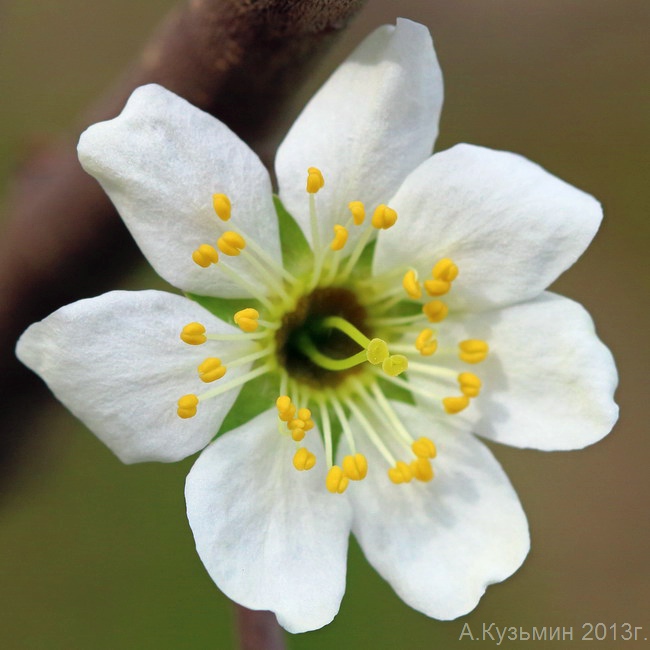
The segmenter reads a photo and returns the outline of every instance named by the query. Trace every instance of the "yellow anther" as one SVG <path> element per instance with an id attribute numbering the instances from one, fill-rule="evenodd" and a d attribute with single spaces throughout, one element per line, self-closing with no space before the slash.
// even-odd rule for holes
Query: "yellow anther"
<path id="1" fill-rule="evenodd" d="M 390 376 L 395 377 L 407 370 L 408 366 L 408 359 L 403 355 L 395 354 L 397 355 L 391 355 L 382 362 L 382 368 L 384 372 Z"/>
<path id="2" fill-rule="evenodd" d="M 342 463 L 344 474 L 351 480 L 357 481 L 366 478 L 368 466 L 366 457 L 362 454 L 356 453 L 357 454 L 345 456 Z"/>
<path id="3" fill-rule="evenodd" d="M 289 421 L 288 425 L 289 429 L 294 429 L 298 428 L 304 430 L 305 424 L 303 420 L 296 418 Z"/>
<path id="4" fill-rule="evenodd" d="M 441 300 L 432 300 L 424 305 L 422 309 L 423 313 L 427 316 L 428 320 L 435 323 L 440 322 L 448 315 L 448 307 Z"/>
<path id="5" fill-rule="evenodd" d="M 407 483 L 411 481 L 413 477 L 413 474 L 410 467 L 405 462 L 401 461 L 397 461 L 396 466 L 389 469 L 388 471 L 388 475 L 391 481 L 396 484 Z"/>
<path id="6" fill-rule="evenodd" d="M 414 478 L 422 482 L 428 482 L 432 480 L 434 476 L 433 469 L 429 460 L 425 458 L 419 458 L 414 460 L 410 464 L 410 468 Z"/>
<path id="7" fill-rule="evenodd" d="M 367 360 L 373 365 L 377 365 L 385 361 L 389 355 L 389 351 L 387 343 L 383 340 L 378 338 L 374 338 L 369 342 L 366 352 Z"/>
<path id="8" fill-rule="evenodd" d="M 374 211 L 371 222 L 373 227 L 386 230 L 394 225 L 398 216 L 396 211 L 384 204 L 380 204 Z"/>
<path id="9" fill-rule="evenodd" d="M 449 414 L 456 414 L 467 408 L 470 402 L 469 397 L 463 395 L 456 397 L 447 397 L 442 400 L 445 411 Z"/>
<path id="10" fill-rule="evenodd" d="M 276 407 L 278 411 L 278 416 L 281 421 L 288 422 L 292 420 L 296 412 L 296 408 L 293 404 L 289 396 L 284 395 L 277 398 L 276 403 Z"/>
<path id="11" fill-rule="evenodd" d="M 421 437 L 412 443 L 411 448 L 413 452 L 418 458 L 430 459 L 436 457 L 437 453 L 436 447 L 432 440 L 425 437 Z"/>
<path id="12" fill-rule="evenodd" d="M 306 432 L 314 428 L 315 424 L 314 422 L 311 418 L 304 421 L 305 422 L 304 431 Z"/>
<path id="13" fill-rule="evenodd" d="M 337 224 L 333 227 L 335 235 L 333 240 L 330 245 L 330 248 L 334 251 L 338 251 L 342 250 L 347 242 L 348 238 L 348 230 L 342 225 Z"/>
<path id="14" fill-rule="evenodd" d="M 417 274 L 414 270 L 410 270 L 406 272 L 403 278 L 402 285 L 409 297 L 415 299 L 419 299 L 422 294 L 422 289 L 417 279 Z"/>
<path id="15" fill-rule="evenodd" d="M 430 296 L 440 296 L 444 295 L 450 291 L 451 287 L 451 283 L 447 281 L 434 279 L 435 280 L 426 280 L 424 283 L 425 289 Z"/>
<path id="16" fill-rule="evenodd" d="M 306 191 L 311 194 L 314 194 L 324 187 L 324 180 L 323 176 L 321 172 L 318 168 L 314 167 L 308 167 L 308 175 L 306 187 Z"/>
<path id="17" fill-rule="evenodd" d="M 207 339 L 205 334 L 206 330 L 202 324 L 197 322 L 192 322 L 183 327 L 180 336 L 181 340 L 186 343 L 192 345 L 199 345 L 205 343 Z"/>
<path id="18" fill-rule="evenodd" d="M 487 357 L 489 350 L 488 344 L 484 340 L 471 339 L 462 341 L 459 344 L 459 358 L 466 363 L 475 364 L 481 362 Z"/>
<path id="19" fill-rule="evenodd" d="M 218 217 L 224 222 L 229 220 L 231 216 L 231 203 L 229 198 L 224 194 L 213 194 L 213 204 L 214 210 Z"/>
<path id="20" fill-rule="evenodd" d="M 217 245 L 223 254 L 230 256 L 238 256 L 245 247 L 246 243 L 243 237 L 239 234 L 233 231 L 225 231 L 217 241 Z"/>
<path id="21" fill-rule="evenodd" d="M 219 358 L 206 358 L 198 367 L 199 378 L 204 382 L 207 383 L 220 379 L 226 374 L 227 368 L 223 366 Z"/>
<path id="22" fill-rule="evenodd" d="M 293 428 L 290 428 L 291 436 L 294 441 L 299 442 L 305 438 L 305 430 L 302 428 L 297 427 Z"/>
<path id="23" fill-rule="evenodd" d="M 347 205 L 350 211 L 355 225 L 359 226 L 364 222 L 365 218 L 365 209 L 364 204 L 360 201 L 352 201 Z"/>
<path id="24" fill-rule="evenodd" d="M 344 492 L 348 486 L 349 482 L 349 478 L 344 473 L 341 467 L 334 465 L 329 470 L 326 477 L 326 488 L 332 493 L 338 493 L 340 494 Z"/>
<path id="25" fill-rule="evenodd" d="M 236 325 L 237 325 L 245 332 L 250 333 L 256 331 L 258 327 L 259 312 L 253 308 L 246 308 L 235 313 L 233 318 Z"/>
<path id="26" fill-rule="evenodd" d="M 298 410 L 297 417 L 304 423 L 306 423 L 311 417 L 311 413 L 310 409 L 306 408 L 301 408 Z"/>
<path id="27" fill-rule="evenodd" d="M 177 412 L 178 416 L 184 419 L 190 418 L 196 415 L 199 401 L 197 396 L 193 394 L 189 394 L 182 397 L 178 400 L 178 405 Z"/>
<path id="28" fill-rule="evenodd" d="M 415 342 L 415 348 L 419 351 L 422 356 L 430 356 L 436 352 L 438 345 L 437 340 L 433 338 L 434 336 L 434 331 L 428 328 L 424 328 L 419 334 Z"/>
<path id="29" fill-rule="evenodd" d="M 192 254 L 192 260 L 199 266 L 203 268 L 207 268 L 212 264 L 216 264 L 219 258 L 218 253 L 213 246 L 206 244 L 201 244 Z"/>
<path id="30" fill-rule="evenodd" d="M 480 379 L 475 374 L 468 372 L 463 372 L 458 375 L 458 380 L 461 391 L 464 395 L 471 398 L 476 397 L 479 395 L 482 384 Z"/>
<path id="31" fill-rule="evenodd" d="M 293 404 L 285 411 L 279 411 L 278 416 L 281 421 L 288 422 L 293 419 L 295 414 L 296 408 Z"/>
<path id="32" fill-rule="evenodd" d="M 316 464 L 316 456 L 305 447 L 301 447 L 296 452 L 293 458 L 293 466 L 299 471 L 311 470 Z"/>
<path id="33" fill-rule="evenodd" d="M 455 280 L 459 272 L 458 268 L 450 258 L 443 258 L 434 265 L 432 272 L 434 279 L 451 283 Z"/>

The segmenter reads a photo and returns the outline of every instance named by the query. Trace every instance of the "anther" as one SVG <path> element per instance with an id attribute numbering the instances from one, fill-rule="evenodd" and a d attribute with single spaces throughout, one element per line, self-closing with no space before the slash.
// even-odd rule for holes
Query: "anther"
<path id="1" fill-rule="evenodd" d="M 469 397 L 464 395 L 456 397 L 449 397 L 443 398 L 442 402 L 445 410 L 449 414 L 456 414 L 467 408 L 470 402 Z"/>
<path id="2" fill-rule="evenodd" d="M 342 494 L 348 486 L 349 482 L 349 478 L 344 473 L 341 467 L 334 465 L 329 470 L 326 477 L 326 488 L 332 493 L 337 493 Z"/>
<path id="3" fill-rule="evenodd" d="M 235 324 L 239 326 L 244 332 L 251 333 L 258 329 L 259 312 L 253 308 L 246 308 L 235 313 L 233 317 Z"/>
<path id="4" fill-rule="evenodd" d="M 371 223 L 374 228 L 386 230 L 394 225 L 398 216 L 396 211 L 384 204 L 380 204 L 375 210 L 373 214 Z"/>
<path id="5" fill-rule="evenodd" d="M 305 447 L 301 447 L 296 452 L 293 458 L 293 466 L 299 471 L 311 470 L 316 464 L 316 456 Z"/>
<path id="6" fill-rule="evenodd" d="M 196 415 L 199 401 L 197 396 L 193 394 L 189 394 L 182 397 L 178 400 L 178 405 L 177 412 L 178 416 L 184 419 L 190 418 Z"/>
<path id="7" fill-rule="evenodd" d="M 348 231 L 343 225 L 336 224 L 333 228 L 335 233 L 334 238 L 330 245 L 331 250 L 336 251 L 342 250 L 347 242 L 348 238 Z"/>
<path id="8" fill-rule="evenodd" d="M 422 294 L 422 289 L 417 279 L 417 274 L 414 270 L 410 270 L 405 273 L 402 281 L 402 285 L 408 296 L 414 299 L 419 299 Z"/>
<path id="9" fill-rule="evenodd" d="M 425 327 L 419 334 L 415 342 L 415 348 L 419 351 L 422 356 L 430 356 L 436 352 L 438 345 L 437 340 L 433 338 L 434 334 L 433 330 Z"/>
<path id="10" fill-rule="evenodd" d="M 293 419 L 296 412 L 296 407 L 292 403 L 291 399 L 286 394 L 277 398 L 276 403 L 276 407 L 278 411 L 278 416 L 281 421 L 288 422 Z"/>
<path id="11" fill-rule="evenodd" d="M 434 476 L 433 469 L 429 460 L 425 458 L 417 458 L 410 463 L 410 469 L 415 479 L 416 479 L 422 482 L 428 482 L 432 480 Z"/>
<path id="12" fill-rule="evenodd" d="M 488 345 L 484 340 L 470 339 L 459 342 L 459 358 L 466 363 L 475 364 L 481 362 L 487 357 L 489 349 Z"/>
<path id="13" fill-rule="evenodd" d="M 441 300 L 432 300 L 424 305 L 422 309 L 423 313 L 427 316 L 428 320 L 435 323 L 440 322 L 445 319 L 448 314 L 448 307 Z"/>
<path id="14" fill-rule="evenodd" d="M 181 341 L 191 345 L 199 345 L 205 343 L 207 339 L 205 334 L 206 330 L 202 324 L 197 322 L 193 322 L 184 326 L 180 334 Z"/>
<path id="15" fill-rule="evenodd" d="M 213 194 L 213 207 L 215 212 L 220 219 L 225 222 L 229 220 L 231 216 L 231 203 L 229 198 L 224 194 Z"/>
<path id="16" fill-rule="evenodd" d="M 364 204 L 360 201 L 353 201 L 348 204 L 348 209 L 350 210 L 355 225 L 359 226 L 364 222 L 365 218 L 365 209 Z"/>
<path id="17" fill-rule="evenodd" d="M 229 256 L 238 256 L 245 247 L 246 243 L 243 237 L 239 234 L 233 231 L 225 231 L 217 241 L 217 245 L 221 252 Z"/>
<path id="18" fill-rule="evenodd" d="M 203 268 L 207 268 L 212 264 L 216 264 L 219 258 L 218 253 L 214 247 L 208 244 L 201 244 L 192 254 L 192 260 L 199 266 Z"/>
<path id="19" fill-rule="evenodd" d="M 425 290 L 427 291 L 428 295 L 433 297 L 445 295 L 451 288 L 451 283 L 444 280 L 440 280 L 435 279 L 431 280 L 427 280 L 424 282 Z"/>
<path id="20" fill-rule="evenodd" d="M 215 381 L 221 378 L 226 374 L 227 368 L 223 366 L 219 358 L 206 358 L 198 367 L 199 378 L 204 382 L 207 383 Z"/>
<path id="21" fill-rule="evenodd" d="M 392 467 L 388 470 L 388 475 L 391 481 L 396 484 L 407 483 L 411 481 L 413 477 L 413 474 L 409 465 L 402 461 L 397 461 L 396 466 Z"/>
<path id="22" fill-rule="evenodd" d="M 475 374 L 468 372 L 463 372 L 458 375 L 458 382 L 462 393 L 466 396 L 472 398 L 478 396 L 482 385 L 481 381 Z"/>
<path id="23" fill-rule="evenodd" d="M 366 349 L 367 360 L 373 365 L 377 365 L 385 361 L 389 356 L 389 351 L 387 343 L 384 340 L 377 338 L 371 340 Z"/>
<path id="24" fill-rule="evenodd" d="M 396 377 L 408 369 L 408 359 L 403 355 L 397 354 L 387 357 L 382 363 L 382 370 L 388 375 L 392 377 Z"/>
<path id="25" fill-rule="evenodd" d="M 318 168 L 314 167 L 308 167 L 308 175 L 306 187 L 306 191 L 310 194 L 314 194 L 324 187 L 324 180 L 323 176 L 321 172 Z"/>
<path id="26" fill-rule="evenodd" d="M 432 272 L 434 279 L 451 283 L 455 280 L 459 272 L 458 268 L 450 258 L 443 258 L 434 265 Z"/>
<path id="27" fill-rule="evenodd" d="M 428 459 L 435 458 L 437 453 L 436 447 L 432 440 L 425 437 L 421 437 L 412 443 L 411 448 L 414 454 L 419 458 Z"/>
<path id="28" fill-rule="evenodd" d="M 357 454 L 345 456 L 342 463 L 344 474 L 351 480 L 357 481 L 366 478 L 368 466 L 366 457 L 362 454 L 356 453 Z"/>

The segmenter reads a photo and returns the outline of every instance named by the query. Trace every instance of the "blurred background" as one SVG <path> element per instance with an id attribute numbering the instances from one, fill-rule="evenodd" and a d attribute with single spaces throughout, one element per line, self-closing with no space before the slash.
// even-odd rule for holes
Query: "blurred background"
<path id="1" fill-rule="evenodd" d="M 289 638 L 288 646 L 295 650 L 339 647 L 420 650 L 477 645 L 458 638 L 466 621 L 478 633 L 482 625 L 574 627 L 574 643 L 580 643 L 584 623 L 643 625 L 639 643 L 619 642 L 621 648 L 650 644 L 650 492 L 648 411 L 648 277 L 650 109 L 649 49 L 650 5 L 646 0 L 462 0 L 455 1 L 373 0 L 363 9 L 281 122 L 287 127 L 306 98 L 353 46 L 376 26 L 402 16 L 425 23 L 432 32 L 445 77 L 446 98 L 437 150 L 462 141 L 518 152 L 600 199 L 605 209 L 605 222 L 587 254 L 552 287 L 588 307 L 601 337 L 614 352 L 620 372 L 621 419 L 611 436 L 589 449 L 566 453 L 546 453 L 491 446 L 512 480 L 529 517 L 533 548 L 523 568 L 506 583 L 490 587 L 475 612 L 456 621 L 441 623 L 410 610 L 372 570 L 353 541 L 350 552 L 348 589 L 338 618 L 323 630 Z M 234 642 L 231 604 L 210 581 L 197 556 L 184 512 L 183 485 L 193 459 L 173 465 L 149 464 L 125 467 L 52 397 L 35 403 L 20 416 L 25 437 L 5 471 L 0 502 L 0 647 L 4 649 L 231 648 Z M 109 3 L 75 0 L 6 0 L 0 7 L 0 78 L 2 82 L 0 133 L 0 198 L 7 195 L 10 172 L 32 147 L 73 129 L 77 116 L 120 74 L 173 3 L 169 0 L 113 0 Z M 164 287 L 144 262 L 120 281 L 123 288 Z M 563 647 L 559 642 L 537 642 L 533 647 Z M 618 648 L 611 636 L 599 647 Z"/>

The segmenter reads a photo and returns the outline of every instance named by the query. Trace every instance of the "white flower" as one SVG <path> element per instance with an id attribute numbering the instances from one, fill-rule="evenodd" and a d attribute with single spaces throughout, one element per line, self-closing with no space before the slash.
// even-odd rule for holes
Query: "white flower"
<path id="1" fill-rule="evenodd" d="M 488 584 L 505 579 L 519 567 L 530 548 L 527 523 L 517 497 L 498 463 L 473 433 L 511 445 L 549 450 L 581 448 L 607 435 L 618 415 L 612 398 L 617 379 L 610 352 L 598 341 L 588 314 L 574 302 L 543 290 L 589 245 L 602 217 L 598 202 L 519 156 L 463 144 L 431 156 L 442 99 L 442 79 L 427 29 L 410 21 L 378 29 L 350 56 L 306 107 L 279 149 L 276 166 L 282 203 L 274 207 L 270 177 L 254 153 L 223 124 L 154 84 L 136 90 L 119 118 L 90 127 L 78 145 L 83 166 L 102 183 L 153 268 L 192 299 L 162 292 L 113 292 L 65 307 L 28 329 L 18 344 L 18 357 L 42 376 L 57 396 L 125 462 L 178 460 L 204 448 L 188 478 L 186 492 L 189 519 L 200 555 L 214 581 L 228 596 L 249 608 L 273 610 L 284 627 L 294 632 L 318 628 L 334 618 L 343 595 L 348 534 L 352 529 L 370 562 L 408 604 L 430 616 L 449 620 L 473 609 Z"/>

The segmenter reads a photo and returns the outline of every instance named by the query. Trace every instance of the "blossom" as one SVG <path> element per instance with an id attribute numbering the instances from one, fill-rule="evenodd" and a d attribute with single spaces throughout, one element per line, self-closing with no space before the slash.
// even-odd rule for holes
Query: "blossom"
<path id="1" fill-rule="evenodd" d="M 286 630 L 297 632 L 319 628 L 336 616 L 344 590 L 347 543 L 352 530 L 370 562 L 407 604 L 434 618 L 451 619 L 473 610 L 488 584 L 506 579 L 521 565 L 530 547 L 526 518 L 512 486 L 489 450 L 474 434 L 505 444 L 548 450 L 581 448 L 607 435 L 617 418 L 615 364 L 582 306 L 544 289 L 577 260 L 595 234 L 602 216 L 599 202 L 518 155 L 462 144 L 431 156 L 442 102 L 442 78 L 427 29 L 403 19 L 370 35 L 310 101 L 282 143 L 275 162 L 280 196 L 274 200 L 269 175 L 255 154 L 224 125 L 158 85 L 137 88 L 119 117 L 87 129 L 78 145 L 81 163 L 105 188 L 141 249 L 158 273 L 185 294 L 116 291 L 69 305 L 29 328 L 18 342 L 17 355 L 45 380 L 57 397 L 125 462 L 174 461 L 202 451 L 186 481 L 187 508 L 199 555 L 216 584 L 231 598 L 249 608 L 273 610 Z"/>

